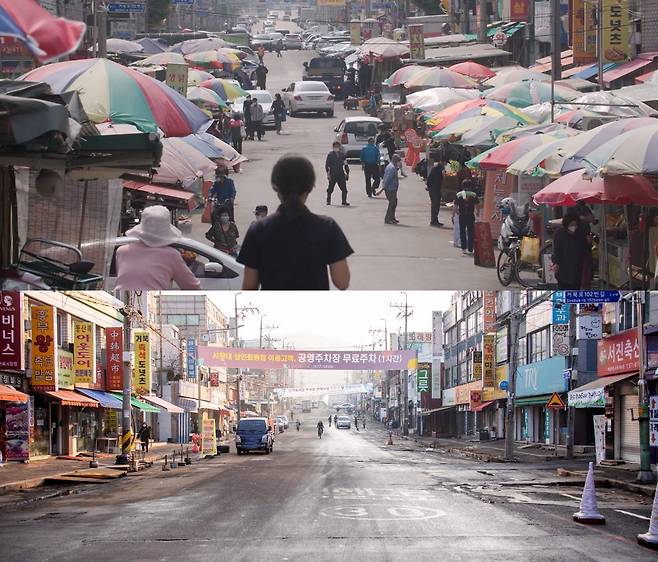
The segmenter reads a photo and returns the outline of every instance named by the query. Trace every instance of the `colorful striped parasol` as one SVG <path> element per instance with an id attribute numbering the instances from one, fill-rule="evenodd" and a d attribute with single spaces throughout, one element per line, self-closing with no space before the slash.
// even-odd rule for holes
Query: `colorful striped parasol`
<path id="1" fill-rule="evenodd" d="M 141 60 L 132 63 L 131 66 L 138 66 L 142 67 L 149 66 L 157 66 L 171 64 L 187 64 L 184 57 L 180 53 L 168 52 L 168 51 L 151 55 Z"/>
<path id="2" fill-rule="evenodd" d="M 551 101 L 552 96 L 550 84 L 532 80 L 508 83 L 494 88 L 485 93 L 483 97 L 489 99 L 500 101 L 521 108 L 540 103 Z M 558 103 L 572 101 L 582 95 L 581 92 L 559 85 L 554 85 L 554 101 Z"/>
<path id="3" fill-rule="evenodd" d="M 189 54 L 184 56 L 185 60 L 192 65 L 206 68 L 235 70 L 240 67 L 240 60 L 235 54 L 231 53 L 223 52 L 219 50 L 210 50 L 212 51 L 207 51 Z"/>
<path id="4" fill-rule="evenodd" d="M 241 87 L 237 81 L 228 79 L 215 78 L 201 83 L 199 86 L 210 89 L 220 96 L 223 99 L 227 101 L 233 101 L 238 98 L 247 96 L 247 92 Z"/>
<path id="5" fill-rule="evenodd" d="M 429 67 L 415 73 L 404 83 L 405 87 L 409 89 L 413 88 L 430 87 L 444 87 L 468 89 L 474 89 L 478 88 L 477 82 L 463 75 L 445 68 L 437 67 Z"/>
<path id="6" fill-rule="evenodd" d="M 199 86 L 202 82 L 214 79 L 215 77 L 210 73 L 202 70 L 196 69 L 188 69 L 188 86 Z"/>
<path id="7" fill-rule="evenodd" d="M 483 65 L 472 61 L 465 61 L 467 62 L 457 63 L 447 68 L 450 70 L 471 78 L 477 81 L 481 81 L 495 76 L 496 74 L 494 71 Z"/>
<path id="8" fill-rule="evenodd" d="M 187 88 L 187 99 L 191 101 L 203 109 L 217 110 L 219 109 L 228 108 L 228 106 L 224 100 L 212 90 L 197 86 Z"/>
<path id="9" fill-rule="evenodd" d="M 426 69 L 427 67 L 422 66 L 418 65 L 408 65 L 400 68 L 393 72 L 384 82 L 389 86 L 398 86 L 403 84 L 418 72 Z"/>

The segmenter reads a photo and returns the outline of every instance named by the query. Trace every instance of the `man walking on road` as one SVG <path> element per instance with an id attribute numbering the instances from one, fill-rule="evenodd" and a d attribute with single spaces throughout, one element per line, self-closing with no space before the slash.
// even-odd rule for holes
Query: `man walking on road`
<path id="1" fill-rule="evenodd" d="M 251 95 L 248 94 L 243 104 L 243 111 L 245 130 L 245 137 L 248 141 L 249 139 L 253 140 L 253 134 L 251 118 L 251 108 L 252 100 Z"/>
<path id="2" fill-rule="evenodd" d="M 392 158 L 392 161 L 386 166 L 382 183 L 388 203 L 385 219 L 385 224 L 397 224 L 400 222 L 395 218 L 395 214 L 397 206 L 397 194 L 399 185 L 398 170 L 400 158 L 396 153 Z"/>
<path id="3" fill-rule="evenodd" d="M 359 430 L 358 416 L 357 416 L 354 417 L 354 422 L 356 430 L 356 431 L 360 431 Z"/>
<path id="4" fill-rule="evenodd" d="M 427 178 L 427 190 L 431 201 L 430 226 L 440 227 L 444 224 L 439 221 L 439 215 L 441 200 L 442 182 L 443 182 L 445 162 L 443 158 L 439 158 L 432 167 Z"/>
<path id="5" fill-rule="evenodd" d="M 460 235 L 462 254 L 467 255 L 473 254 L 474 242 L 474 227 L 476 220 L 476 212 L 478 208 L 479 200 L 477 194 L 473 191 L 474 187 L 471 180 L 466 179 L 461 183 L 462 190 L 457 193 L 453 208 L 453 222 L 455 215 L 458 215 L 460 230 Z"/>
<path id="6" fill-rule="evenodd" d="M 331 205 L 331 197 L 336 183 L 342 192 L 342 206 L 349 206 L 347 199 L 347 182 L 349 179 L 349 167 L 339 142 L 334 142 L 332 151 L 327 156 L 325 164 L 325 168 L 327 173 L 328 184 L 327 195 L 327 205 Z"/>
<path id="7" fill-rule="evenodd" d="M 329 427 L 331 427 L 332 423 L 332 417 L 333 416 L 329 415 L 328 420 Z"/>
<path id="8" fill-rule="evenodd" d="M 251 134 L 251 140 L 255 139 L 254 138 L 254 132 L 255 132 L 259 141 L 263 140 L 262 139 L 263 133 L 263 129 L 262 122 L 264 118 L 264 112 L 262 107 L 259 103 L 258 100 L 254 99 L 251 104 L 250 108 L 251 120 L 252 133 Z"/>
<path id="9" fill-rule="evenodd" d="M 368 143 L 361 149 L 360 157 L 363 169 L 365 175 L 366 191 L 368 197 L 372 198 L 373 194 L 378 190 L 380 182 L 379 166 L 381 157 L 379 148 L 375 145 L 374 138 L 368 138 Z"/>
<path id="10" fill-rule="evenodd" d="M 266 90 L 266 78 L 268 71 L 267 67 L 261 63 L 256 69 L 257 84 L 257 88 L 262 90 Z"/>

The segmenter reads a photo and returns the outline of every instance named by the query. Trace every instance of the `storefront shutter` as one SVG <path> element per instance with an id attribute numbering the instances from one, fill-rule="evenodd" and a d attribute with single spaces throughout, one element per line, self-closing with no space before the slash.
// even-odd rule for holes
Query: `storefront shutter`
<path id="1" fill-rule="evenodd" d="M 637 420 L 639 413 L 639 399 L 638 395 L 625 395 L 620 397 L 621 413 L 621 458 L 627 462 L 640 463 L 640 442 L 639 421 Z"/>

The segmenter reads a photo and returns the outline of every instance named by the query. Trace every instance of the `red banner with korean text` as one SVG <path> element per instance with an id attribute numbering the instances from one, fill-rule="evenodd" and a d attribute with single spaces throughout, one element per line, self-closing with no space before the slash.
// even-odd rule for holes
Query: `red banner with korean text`
<path id="1" fill-rule="evenodd" d="M 55 317 L 54 308 L 50 306 L 32 306 L 31 311 L 32 346 L 31 352 L 32 362 L 32 377 L 31 381 L 32 387 L 47 391 L 54 391 L 58 390 L 56 374 L 56 353 L 57 347 L 55 325 Z"/>
<path id="2" fill-rule="evenodd" d="M 0 291 L 0 369 L 11 369 L 20 370 L 23 368 L 22 361 L 22 344 L 23 340 L 22 333 L 21 310 L 21 296 L 19 292 L 11 291 Z"/>
<path id="3" fill-rule="evenodd" d="M 111 391 L 121 391 L 123 388 L 123 377 L 124 373 L 123 360 L 123 328 L 105 328 L 106 344 L 106 390 Z"/>
<path id="4" fill-rule="evenodd" d="M 598 365 L 597 372 L 600 377 L 611 375 L 627 373 L 639 370 L 639 347 L 638 334 L 636 329 L 631 329 L 598 341 L 597 346 Z"/>

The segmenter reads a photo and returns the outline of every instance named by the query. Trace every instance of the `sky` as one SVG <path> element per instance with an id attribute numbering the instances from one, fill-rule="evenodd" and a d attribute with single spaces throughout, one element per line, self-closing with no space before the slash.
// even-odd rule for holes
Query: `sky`
<path id="1" fill-rule="evenodd" d="M 389 334 L 404 332 L 404 323 L 399 310 L 389 305 L 394 304 L 404 305 L 405 295 L 398 291 L 354 291 L 348 292 L 331 291 L 327 292 L 246 292 L 238 295 L 238 307 L 253 306 L 259 311 L 250 313 L 238 323 L 240 339 L 258 341 L 261 315 L 265 315 L 263 319 L 264 332 L 279 340 L 274 342 L 274 347 L 279 347 L 283 344 L 304 350 L 333 350 L 350 351 L 365 348 L 372 349 L 373 338 L 377 349 L 383 349 L 383 334 L 385 323 Z M 411 291 L 406 293 L 409 307 L 413 313 L 408 320 L 408 332 L 432 332 L 432 311 L 443 310 L 449 305 L 452 291 Z M 345 373 L 329 372 L 297 371 L 296 376 L 305 386 L 313 384 L 330 384 L 335 377 L 337 384 L 345 381 Z M 207 292 L 208 297 L 228 316 L 233 316 L 235 292 Z M 371 334 L 369 330 L 381 330 L 379 334 Z M 278 328 L 267 329 L 270 325 Z"/>

